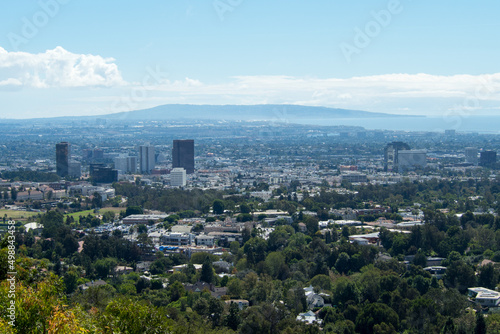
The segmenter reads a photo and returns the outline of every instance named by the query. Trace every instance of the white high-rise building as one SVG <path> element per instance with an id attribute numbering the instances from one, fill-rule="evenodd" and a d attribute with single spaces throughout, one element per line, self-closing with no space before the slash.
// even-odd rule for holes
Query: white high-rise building
<path id="1" fill-rule="evenodd" d="M 465 149 L 465 160 L 467 163 L 471 163 L 474 165 L 478 165 L 478 149 L 474 147 L 468 147 L 466 148 Z"/>
<path id="2" fill-rule="evenodd" d="M 426 167 L 427 154 L 426 150 L 399 150 L 398 153 L 398 166 L 399 170 L 405 170 L 417 167 Z"/>
<path id="3" fill-rule="evenodd" d="M 133 156 L 121 156 L 114 159 L 115 167 L 119 172 L 120 173 L 124 174 L 125 173 L 136 173 L 137 171 L 137 157 Z"/>
<path id="4" fill-rule="evenodd" d="M 182 187 L 186 186 L 186 170 L 183 168 L 175 168 L 171 170 L 170 174 L 171 186 L 178 187 Z"/>
<path id="5" fill-rule="evenodd" d="M 143 145 L 139 146 L 139 162 L 140 172 L 143 173 L 151 173 L 155 166 L 155 153 L 154 146 L 146 145 Z"/>

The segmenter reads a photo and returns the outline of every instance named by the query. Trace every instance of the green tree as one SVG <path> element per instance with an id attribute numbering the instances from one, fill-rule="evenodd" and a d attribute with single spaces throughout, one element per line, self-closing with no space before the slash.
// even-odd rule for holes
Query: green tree
<path id="1" fill-rule="evenodd" d="M 243 248 L 244 252 L 247 256 L 247 262 L 253 265 L 265 260 L 267 246 L 267 242 L 263 239 L 258 237 L 253 237 L 245 243 Z"/>
<path id="2" fill-rule="evenodd" d="M 486 327 L 486 323 L 484 317 L 481 312 L 477 312 L 476 315 L 476 324 L 474 334 L 486 334 L 487 332 Z"/>
<path id="3" fill-rule="evenodd" d="M 106 333 L 140 333 L 149 334 L 170 332 L 172 322 L 162 310 L 153 306 L 145 301 L 135 301 L 131 299 L 121 298 L 112 301 L 108 306 L 100 319 L 99 324 L 102 329 L 106 329 Z"/>
<path id="4" fill-rule="evenodd" d="M 388 327 L 395 331 L 397 331 L 399 327 L 399 318 L 395 311 L 388 306 L 384 304 L 378 303 L 367 304 L 361 311 L 356 320 L 356 331 L 362 334 L 371 334 L 375 333 L 374 328 L 377 325 L 385 324 L 384 328 Z"/>
<path id="5" fill-rule="evenodd" d="M 287 245 L 289 237 L 293 234 L 293 229 L 289 226 L 288 226 L 292 231 L 288 230 L 285 226 L 280 226 L 270 233 L 268 240 L 268 247 L 269 251 L 275 251 L 284 249 Z"/>
<path id="6" fill-rule="evenodd" d="M 355 302 L 353 303 L 358 303 L 360 298 L 360 292 L 355 282 L 346 278 L 340 278 L 335 281 L 333 289 L 333 301 L 335 306 L 340 304 L 344 305 L 350 301 Z"/>
<path id="7" fill-rule="evenodd" d="M 143 209 L 139 206 L 129 206 L 126 208 L 125 215 L 126 216 L 128 216 L 138 214 L 143 214 Z"/>
<path id="8" fill-rule="evenodd" d="M 146 225 L 144 224 L 140 224 L 139 226 L 138 224 L 137 231 L 139 234 L 146 233 L 147 233 L 147 229 L 148 230 Z"/>
<path id="9" fill-rule="evenodd" d="M 231 303 L 229 307 L 229 311 L 225 319 L 225 325 L 231 329 L 235 331 L 237 330 L 242 320 L 240 314 L 240 310 L 238 304 L 234 303 Z"/>
<path id="10" fill-rule="evenodd" d="M 140 277 L 137 281 L 135 285 L 137 293 L 139 294 L 144 290 L 148 288 L 150 288 L 151 284 L 150 280 L 144 277 Z"/>
<path id="11" fill-rule="evenodd" d="M 180 299 L 185 293 L 185 289 L 183 285 L 180 282 L 176 281 L 175 282 L 169 285 L 168 288 L 169 294 L 172 301 L 174 302 Z"/>
<path id="12" fill-rule="evenodd" d="M 207 316 L 210 314 L 209 311 L 209 304 L 207 299 L 202 297 L 200 297 L 194 302 L 193 306 L 193 310 L 198 313 L 198 314 L 203 316 Z"/>
<path id="13" fill-rule="evenodd" d="M 456 327 L 453 322 L 453 319 L 450 317 L 449 316 L 441 332 L 441 334 L 455 334 L 456 332 Z"/>
<path id="14" fill-rule="evenodd" d="M 223 324 L 224 302 L 223 302 L 216 298 L 210 297 L 209 302 L 209 308 L 208 308 L 213 327 L 217 327 L 222 325 Z"/>
<path id="15" fill-rule="evenodd" d="M 242 203 L 240 206 L 240 212 L 244 214 L 250 214 L 251 212 L 251 207 L 246 203 Z"/>
<path id="16" fill-rule="evenodd" d="M 310 284 L 317 290 L 323 290 L 330 291 L 332 286 L 330 277 L 326 275 L 322 274 L 320 274 L 315 276 L 310 280 Z"/>
<path id="17" fill-rule="evenodd" d="M 237 278 L 231 278 L 228 282 L 227 286 L 228 290 L 227 291 L 228 295 L 232 297 L 233 298 L 239 298 L 242 296 L 243 292 L 243 286 L 241 282 L 242 281 Z"/>
<path id="18" fill-rule="evenodd" d="M 94 267 L 99 278 L 100 278 L 104 279 L 108 277 L 108 275 L 113 274 L 114 268 L 116 267 L 117 263 L 116 259 L 112 258 L 106 258 L 104 259 L 100 259 L 94 262 Z"/>
<path id="19" fill-rule="evenodd" d="M 480 267 L 478 279 L 478 285 L 484 287 L 491 289 L 495 288 L 498 282 L 498 273 L 495 269 L 492 263 Z"/>
<path id="20" fill-rule="evenodd" d="M 200 280 L 209 283 L 213 283 L 214 279 L 214 273 L 212 263 L 210 259 L 210 257 L 206 257 L 205 261 L 204 261 L 202 266 Z"/>
<path id="21" fill-rule="evenodd" d="M 286 266 L 286 261 L 285 257 L 282 252 L 272 252 L 267 255 L 265 262 L 267 269 L 269 273 L 273 278 L 283 280 L 287 278 L 289 270 L 287 264 Z"/>
<path id="22" fill-rule="evenodd" d="M 16 188 L 14 187 L 12 187 L 11 190 L 11 199 L 14 201 L 18 200 L 17 199 L 17 195 L 18 193 Z"/>
<path id="23" fill-rule="evenodd" d="M 342 274 L 347 274 L 351 269 L 351 260 L 350 256 L 347 253 L 343 252 L 341 253 L 340 253 L 336 262 L 335 263 L 335 269 Z"/>
<path id="24" fill-rule="evenodd" d="M 102 197 L 98 192 L 95 192 L 93 195 L 92 204 L 92 208 L 101 208 L 103 204 Z"/>
<path id="25" fill-rule="evenodd" d="M 213 213 L 219 215 L 223 214 L 225 209 L 224 201 L 217 199 L 213 202 Z"/>
<path id="26" fill-rule="evenodd" d="M 15 327 L 16 333 L 47 333 L 54 310 L 59 307 L 65 304 L 64 289 L 64 285 L 61 279 L 50 273 L 49 276 L 36 284 L 27 285 L 25 282 L 21 281 L 16 285 L 15 302 Z M 10 304 L 9 295 L 9 285 L 5 280 L 0 286 L 0 302 L 3 307 Z"/>
<path id="27" fill-rule="evenodd" d="M 63 279 L 65 286 L 65 291 L 68 295 L 69 294 L 73 293 L 76 289 L 77 288 L 79 275 L 73 270 L 69 270 L 71 271 L 66 272 L 63 278 Z"/>

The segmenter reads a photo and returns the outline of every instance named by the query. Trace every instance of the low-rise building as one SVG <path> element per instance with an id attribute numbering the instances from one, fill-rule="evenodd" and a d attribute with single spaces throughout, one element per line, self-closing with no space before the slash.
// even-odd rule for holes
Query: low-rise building
<path id="1" fill-rule="evenodd" d="M 237 233 L 219 232 L 211 232 L 207 234 L 214 237 L 214 240 L 219 240 L 225 243 L 229 243 L 235 241 L 242 242 L 243 238 L 241 233 Z"/>
<path id="2" fill-rule="evenodd" d="M 238 299 L 229 299 L 231 300 L 226 300 L 225 303 L 229 305 L 234 303 L 238 305 L 239 309 L 242 310 L 250 305 L 248 300 Z"/>
<path id="3" fill-rule="evenodd" d="M 33 223 L 28 223 L 24 225 L 24 226 L 26 233 L 31 230 L 33 231 L 33 234 L 38 235 L 40 235 L 43 230 L 44 226 L 43 225 L 36 222 L 31 222 Z"/>
<path id="4" fill-rule="evenodd" d="M 313 293 L 312 293 L 308 295 L 307 294 L 306 301 L 309 309 L 320 308 L 324 306 L 324 299 L 320 295 Z"/>
<path id="5" fill-rule="evenodd" d="M 23 191 L 18 193 L 17 196 L 17 201 L 36 200 L 43 200 L 44 198 L 44 194 L 40 191 L 34 190 L 30 190 L 28 191 Z"/>
<path id="6" fill-rule="evenodd" d="M 107 284 L 105 281 L 101 280 L 95 280 L 97 281 L 93 281 L 82 284 L 78 286 L 79 289 L 83 291 L 88 289 L 90 288 L 102 286 Z"/>
<path id="7" fill-rule="evenodd" d="M 116 274 L 127 274 L 133 272 L 133 268 L 132 267 L 122 266 L 117 266 L 114 271 L 115 271 Z"/>
<path id="8" fill-rule="evenodd" d="M 366 183 L 368 180 L 368 178 L 366 174 L 365 174 L 353 172 L 349 173 L 343 174 L 341 176 L 342 181 L 344 181 L 352 183 Z"/>
<path id="9" fill-rule="evenodd" d="M 186 185 L 186 170 L 183 168 L 173 168 L 170 173 L 170 178 L 171 186 L 176 187 L 185 187 Z"/>
<path id="10" fill-rule="evenodd" d="M 424 270 L 430 273 L 432 276 L 437 278 L 438 279 L 442 279 L 446 272 L 446 269 L 448 268 L 441 266 L 428 266 L 430 267 L 425 267 Z"/>
<path id="11" fill-rule="evenodd" d="M 181 265 L 173 266 L 171 270 L 169 270 L 169 273 L 178 273 L 183 271 L 189 265 L 185 264 L 183 264 Z M 200 264 L 193 264 L 194 267 L 196 271 L 198 271 L 202 269 L 202 265 Z M 208 283 L 197 282 L 199 283 L 208 285 Z M 194 289 L 193 289 L 190 291 L 194 291 Z M 202 288 L 200 291 L 203 290 Z M 192 286 L 191 284 L 190 286 Z M 185 286 L 186 288 L 186 285 Z"/>
<path id="12" fill-rule="evenodd" d="M 152 221 L 156 223 L 156 222 L 164 220 L 168 215 L 164 214 L 165 215 L 157 215 L 153 214 L 149 215 L 145 214 L 139 214 L 135 215 L 131 215 L 124 218 L 123 217 L 122 223 L 131 225 L 134 224 L 148 224 L 149 221 Z"/>
<path id="13" fill-rule="evenodd" d="M 373 233 L 357 235 L 353 235 L 349 236 L 349 240 L 352 242 L 356 242 L 360 244 L 376 244 L 380 241 L 379 236 L 379 232 L 375 232 Z"/>
<path id="14" fill-rule="evenodd" d="M 308 324 L 313 324 L 315 323 L 320 325 L 322 321 L 317 316 L 314 312 L 310 310 L 310 311 L 303 313 L 299 313 L 295 320 L 299 321 L 304 322 Z"/>
<path id="15" fill-rule="evenodd" d="M 226 261 L 216 261 L 212 263 L 213 267 L 217 269 L 217 267 L 220 271 L 224 272 L 229 273 L 232 266 L 232 264 Z"/>
<path id="16" fill-rule="evenodd" d="M 190 245 L 193 243 L 194 239 L 194 235 L 190 233 L 181 233 L 170 232 L 166 233 L 160 237 L 160 242 L 164 245 L 174 245 L 178 246 L 185 245 Z"/>
<path id="17" fill-rule="evenodd" d="M 195 242 L 197 246 L 210 246 L 208 247 L 214 246 L 215 242 L 215 237 L 213 236 L 206 235 L 202 234 L 195 237 Z"/>
<path id="18" fill-rule="evenodd" d="M 496 291 L 481 287 L 475 287 L 473 288 L 468 288 L 468 294 L 470 298 L 484 307 L 494 307 L 499 306 L 500 302 L 500 293 Z"/>
<path id="19" fill-rule="evenodd" d="M 93 195 L 97 192 L 101 197 L 103 201 L 115 197 L 115 190 L 114 188 L 98 186 L 94 186 L 90 184 L 79 184 L 68 187 L 68 194 L 72 196 L 79 195 L 85 196 L 89 196 Z"/>

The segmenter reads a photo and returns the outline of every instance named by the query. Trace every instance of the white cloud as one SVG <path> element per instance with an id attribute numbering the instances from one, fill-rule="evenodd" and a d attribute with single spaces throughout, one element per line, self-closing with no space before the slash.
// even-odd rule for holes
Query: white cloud
<path id="1" fill-rule="evenodd" d="M 39 90 L 50 90 L 52 96 L 56 96 L 66 101 L 57 111 L 59 115 L 65 112 L 84 115 L 93 110 L 100 114 L 142 109 L 170 103 L 205 104 L 297 104 L 363 110 L 377 112 L 438 116 L 454 113 L 462 115 L 497 114 L 500 97 L 500 73 L 477 75 L 459 75 L 445 76 L 426 74 L 408 74 L 402 73 L 346 78 L 324 78 L 262 75 L 258 76 L 236 76 L 217 83 L 203 82 L 192 77 L 180 79 L 171 78 L 157 68 L 148 70 L 146 78 L 141 82 L 125 82 L 112 58 L 104 58 L 100 56 L 74 54 L 58 47 L 40 54 L 31 54 L 23 52 L 8 52 L 0 47 L 0 92 L 9 92 L 2 95 L 2 103 L 10 105 L 12 110 L 42 110 L 48 114 L 54 112 L 54 99 L 44 103 L 40 100 Z M 84 89 L 87 87 L 110 87 L 111 89 Z M 67 87 L 82 87 L 82 89 L 59 89 Z M 20 100 L 25 101 L 21 109 Z M 30 96 L 36 96 L 37 100 L 33 100 Z"/>
<path id="2" fill-rule="evenodd" d="M 21 86 L 22 84 L 22 82 L 16 79 L 12 78 L 8 78 L 8 79 L 0 81 L 0 87 L 3 86 Z"/>
<path id="3" fill-rule="evenodd" d="M 25 52 L 9 52 L 0 47 L 0 84 L 38 88 L 69 87 L 80 87 L 99 86 L 106 87 L 117 86 L 125 84 L 123 79 L 113 58 L 104 58 L 98 55 L 82 54 L 74 54 L 59 46 L 52 50 L 48 50 L 43 53 L 33 54 Z"/>

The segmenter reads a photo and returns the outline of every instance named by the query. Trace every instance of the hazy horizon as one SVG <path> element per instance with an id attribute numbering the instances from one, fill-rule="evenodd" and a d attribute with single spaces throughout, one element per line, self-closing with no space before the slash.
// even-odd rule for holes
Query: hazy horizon
<path id="1" fill-rule="evenodd" d="M 481 6 L 471 3 L 390 0 L 365 3 L 337 3 L 324 0 L 313 3 L 214 0 L 202 3 L 189 0 L 172 3 L 99 2 L 95 1 L 41 0 L 33 3 L 13 2 L 0 15 L 0 96 L 2 103 L 0 118 L 19 119 L 64 116 L 95 116 L 154 107 L 165 104 L 204 104 L 219 105 L 290 104 L 348 109 L 402 115 L 420 115 L 436 117 L 463 117 L 499 114 L 500 71 L 497 64 L 500 48 L 494 41 L 500 37 L 496 15 L 500 4 L 491 0 Z"/>

